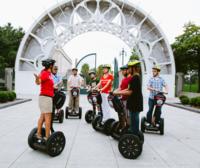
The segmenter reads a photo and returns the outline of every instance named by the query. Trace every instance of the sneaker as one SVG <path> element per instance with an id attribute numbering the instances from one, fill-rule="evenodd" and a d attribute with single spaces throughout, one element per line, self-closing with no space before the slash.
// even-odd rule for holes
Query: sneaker
<path id="1" fill-rule="evenodd" d="M 160 123 L 159 125 L 157 122 L 155 126 L 159 128 L 160 127 Z"/>
<path id="2" fill-rule="evenodd" d="M 145 126 L 148 127 L 151 125 L 150 123 L 146 122 L 145 121 Z"/>

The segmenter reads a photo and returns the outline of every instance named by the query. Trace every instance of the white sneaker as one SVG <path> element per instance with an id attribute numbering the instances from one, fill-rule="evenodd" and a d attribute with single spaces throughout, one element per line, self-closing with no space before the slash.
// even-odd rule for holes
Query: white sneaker
<path id="1" fill-rule="evenodd" d="M 154 126 L 159 127 L 160 127 L 160 123 L 159 125 L 158 123 Z"/>
<path id="2" fill-rule="evenodd" d="M 145 121 L 145 126 L 148 127 L 151 125 L 150 123 L 146 122 Z"/>

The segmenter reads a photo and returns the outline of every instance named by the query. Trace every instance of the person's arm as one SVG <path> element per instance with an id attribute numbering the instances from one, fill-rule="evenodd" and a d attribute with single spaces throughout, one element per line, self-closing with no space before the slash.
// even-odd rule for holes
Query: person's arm
<path id="1" fill-rule="evenodd" d="M 99 81 L 99 83 L 97 85 L 97 89 L 100 89 L 101 87 L 101 81 Z"/>
<path id="2" fill-rule="evenodd" d="M 117 95 L 130 96 L 133 92 L 134 91 L 127 89 L 123 89 L 125 90 L 116 90 L 112 93 L 115 95 Z"/>
<path id="3" fill-rule="evenodd" d="M 68 91 L 69 90 L 70 90 L 72 86 L 71 85 L 71 76 L 70 76 L 67 82 Z"/>
<path id="4" fill-rule="evenodd" d="M 35 82 L 38 86 L 39 85 L 41 84 L 41 80 L 39 75 L 35 74 L 34 73 L 35 78 Z"/>
<path id="5" fill-rule="evenodd" d="M 151 82 L 152 83 L 150 78 L 147 86 L 147 90 L 151 91 L 155 91 L 154 87 L 153 89 Z"/>

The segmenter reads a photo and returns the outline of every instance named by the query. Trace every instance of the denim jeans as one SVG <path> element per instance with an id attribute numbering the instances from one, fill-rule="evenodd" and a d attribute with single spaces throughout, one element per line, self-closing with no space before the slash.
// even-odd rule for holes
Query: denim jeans
<path id="1" fill-rule="evenodd" d="M 155 105 L 154 99 L 149 98 L 148 105 L 149 105 L 149 109 L 147 113 L 147 122 L 151 123 L 152 119 L 152 114 L 154 109 L 154 105 Z M 161 114 L 161 106 L 159 107 L 157 106 L 154 113 L 155 121 L 157 124 L 160 120 Z"/>
<path id="2" fill-rule="evenodd" d="M 129 128 L 131 132 L 132 133 L 136 135 L 138 134 L 139 130 L 139 114 L 141 113 L 137 112 L 133 112 L 129 111 L 130 121 L 130 128 Z"/>

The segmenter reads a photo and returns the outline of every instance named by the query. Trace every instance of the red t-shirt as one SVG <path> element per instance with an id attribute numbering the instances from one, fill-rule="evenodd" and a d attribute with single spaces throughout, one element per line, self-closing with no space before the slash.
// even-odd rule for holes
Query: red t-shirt
<path id="1" fill-rule="evenodd" d="M 44 95 L 52 97 L 54 96 L 54 85 L 53 78 L 51 72 L 44 70 L 42 70 L 40 74 L 41 84 L 41 86 L 40 95 Z"/>
<path id="2" fill-rule="evenodd" d="M 121 82 L 120 87 L 121 90 L 124 90 L 128 88 L 129 83 L 132 78 L 131 76 L 127 77 L 124 77 Z M 122 100 L 127 100 L 127 96 L 122 96 Z"/>
<path id="3" fill-rule="evenodd" d="M 105 84 L 106 86 L 107 84 L 110 80 L 113 81 L 114 79 L 113 75 L 112 74 L 108 74 L 107 77 L 102 76 L 101 79 L 100 78 L 102 88 L 104 88 Z M 103 90 L 102 89 L 102 93 L 107 93 L 107 95 L 110 91 L 111 93 L 112 87 L 112 81 L 109 86 Z"/>

